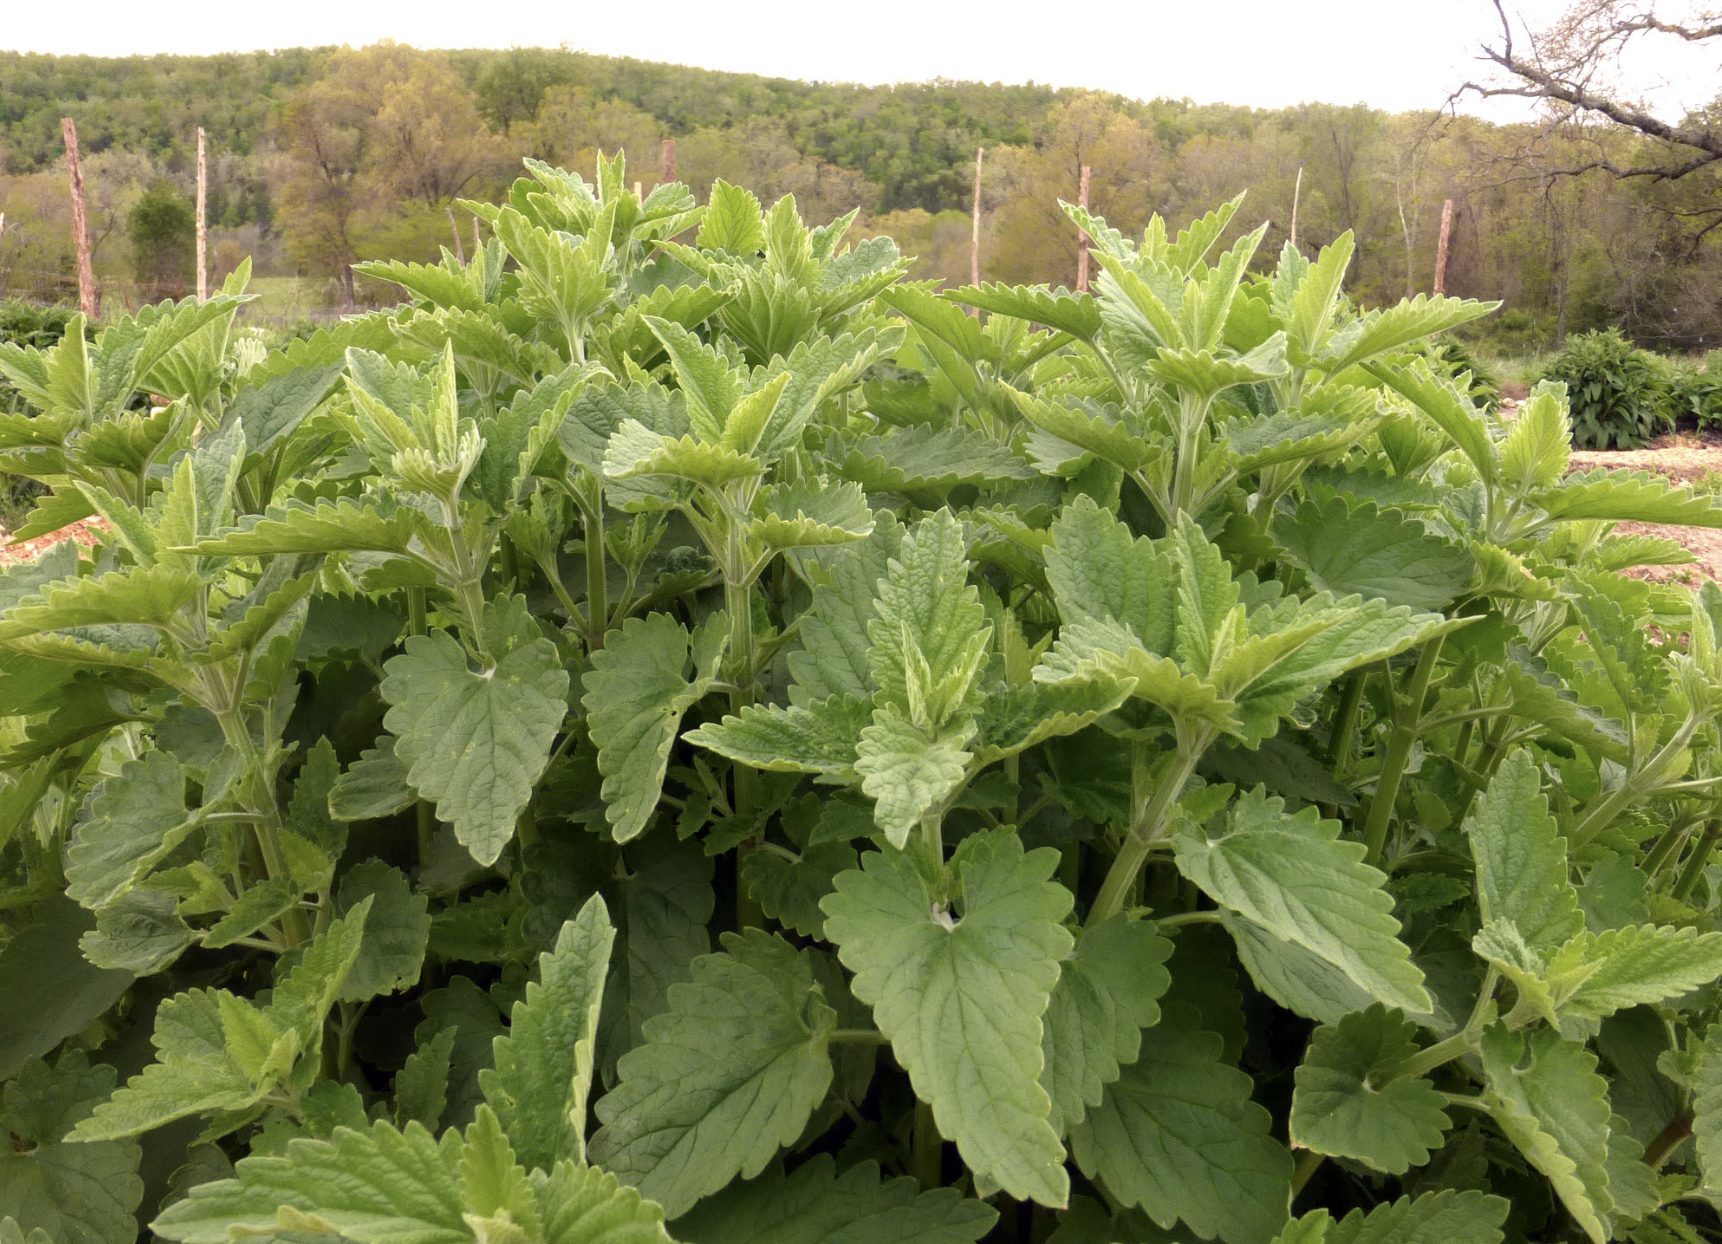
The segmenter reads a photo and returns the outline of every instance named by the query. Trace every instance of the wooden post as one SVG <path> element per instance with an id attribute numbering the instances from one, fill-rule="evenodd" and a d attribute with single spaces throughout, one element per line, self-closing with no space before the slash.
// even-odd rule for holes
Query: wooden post
<path id="1" fill-rule="evenodd" d="M 1303 165 L 1301 161 L 1298 167 L 1294 191 L 1289 237 L 1290 244 L 1295 251 L 1297 248 L 1297 227 L 1299 203 L 1301 195 L 1301 184 L 1303 172 Z"/>
<path id="2" fill-rule="evenodd" d="M 206 215 L 207 193 L 206 143 L 204 127 L 199 126 L 197 130 L 196 239 L 196 297 L 201 304 L 208 298 L 207 225 Z"/>
<path id="3" fill-rule="evenodd" d="M 664 184 L 674 183 L 675 179 L 675 142 L 673 138 L 663 139 L 661 151 L 662 173 L 662 180 Z"/>
<path id="4" fill-rule="evenodd" d="M 1088 288 L 1089 274 L 1089 254 L 1090 238 L 1085 229 L 1079 232 L 1077 276 L 1076 289 L 1080 292 L 1085 292 Z M 1085 212 L 1089 206 L 1090 178 L 1090 167 L 1084 163 L 1080 168 L 1078 204 Z"/>
<path id="5" fill-rule="evenodd" d="M 472 226 L 473 242 L 475 254 L 475 261 L 484 248 L 481 236 L 479 216 L 475 215 L 473 219 Z"/>
<path id="6" fill-rule="evenodd" d="M 464 267 L 466 263 L 462 242 L 458 227 L 458 222 L 452 206 L 448 205 L 446 209 L 454 242 L 455 254 L 458 262 Z"/>
<path id="7" fill-rule="evenodd" d="M 971 250 L 971 284 L 978 286 L 980 282 L 979 243 L 981 208 L 981 189 L 984 151 L 984 147 L 977 149 L 973 203 Z"/>
<path id="8" fill-rule="evenodd" d="M 1435 295 L 1441 295 L 1445 293 L 1446 272 L 1449 254 L 1449 243 L 1453 212 L 1453 199 L 1444 199 L 1438 243 L 1433 288 Z"/>
<path id="9" fill-rule="evenodd" d="M 98 311 L 85 204 L 84 187 L 81 159 L 76 130 L 72 118 L 66 116 L 62 121 L 62 132 L 67 154 L 73 210 L 73 228 L 76 247 L 80 310 L 90 320 L 96 319 Z"/>

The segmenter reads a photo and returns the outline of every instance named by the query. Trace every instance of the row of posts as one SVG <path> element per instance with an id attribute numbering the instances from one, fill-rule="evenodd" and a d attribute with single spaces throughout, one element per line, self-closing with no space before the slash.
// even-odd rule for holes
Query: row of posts
<path id="1" fill-rule="evenodd" d="M 97 301 L 86 212 L 82 163 L 74 119 L 62 117 L 62 131 L 67 155 L 73 210 L 73 227 L 76 246 L 80 309 L 89 319 L 97 319 Z M 206 139 L 204 127 L 196 130 L 196 294 L 200 303 L 208 298 L 207 230 L 206 213 L 207 191 Z M 971 241 L 971 284 L 981 283 L 980 254 L 981 195 L 985 148 L 976 149 Z M 1454 201 L 1444 200 L 1439 234 L 1433 290 L 1437 296 L 1444 293 Z M 1090 262 L 1090 237 L 1084 229 L 1078 236 L 1076 290 L 1088 291 Z M 664 139 L 661 150 L 662 181 L 667 184 L 675 180 L 675 139 Z M 1080 165 L 1077 203 L 1085 212 L 1089 207 L 1090 165 Z M 1291 216 L 1290 241 L 1296 247 L 1298 201 L 1300 197 L 1303 168 L 1300 163 Z M 447 209 L 458 261 L 465 264 L 465 253 L 452 205 Z M 472 236 L 475 253 L 482 246 L 476 217 Z M 4 216 L 0 213 L 0 235 L 4 230 Z"/>

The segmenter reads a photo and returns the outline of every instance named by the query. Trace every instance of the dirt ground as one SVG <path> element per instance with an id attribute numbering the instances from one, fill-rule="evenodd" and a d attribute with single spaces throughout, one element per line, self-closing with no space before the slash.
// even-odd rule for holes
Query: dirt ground
<path id="1" fill-rule="evenodd" d="M 68 539 L 74 540 L 88 547 L 99 542 L 95 531 L 106 527 L 105 523 L 98 519 L 72 524 L 59 530 L 30 540 L 13 543 L 4 526 L 0 524 L 0 568 L 32 561 L 54 545 Z"/>

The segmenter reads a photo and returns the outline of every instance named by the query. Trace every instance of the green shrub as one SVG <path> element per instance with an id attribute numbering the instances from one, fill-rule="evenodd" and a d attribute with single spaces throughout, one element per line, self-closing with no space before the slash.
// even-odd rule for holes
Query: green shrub
<path id="1" fill-rule="evenodd" d="M 1668 428 L 1675 412 L 1672 403 L 1670 370 L 1663 358 L 1635 347 L 1615 329 L 1594 331 L 1569 338 L 1567 351 L 1550 366 L 1546 377 L 1566 384 L 1572 413 L 1574 445 L 1583 448 L 1638 448 Z"/>
<path id="2" fill-rule="evenodd" d="M 1498 408 L 1501 400 L 1500 381 L 1488 365 L 1479 358 L 1457 337 L 1443 336 L 1420 344 L 1416 354 L 1427 359 L 1439 374 L 1456 383 L 1463 377 L 1468 377 L 1463 387 L 1470 398 L 1483 408 L 1492 411 Z"/>
<path id="3" fill-rule="evenodd" d="M 52 485 L 41 522 L 95 509 L 111 520 L 102 544 L 0 574 L 0 1223 L 0 1241 L 85 1244 L 246 1239 L 597 1244 L 1195 1240 L 1503 1241 L 1561 1241 L 1711 1237 L 1722 1059 L 1717 841 L 1722 597 L 1621 580 L 1620 567 L 1680 559 L 1668 540 L 1606 535 L 1615 520 L 1722 525 L 1717 501 L 1636 477 L 1568 474 L 1570 423 L 1560 385 L 1541 386 L 1504 432 L 1414 346 L 1490 307 L 1427 297 L 1357 315 L 1338 303 L 1353 238 L 1249 276 L 1266 225 L 1222 248 L 1236 201 L 1173 235 L 1157 217 L 1137 240 L 1074 208 L 1105 274 L 1097 296 L 999 284 L 938 294 L 904 282 L 904 257 L 719 183 L 703 210 L 680 185 L 633 196 L 619 159 L 588 182 L 533 162 L 471 263 L 362 265 L 412 298 L 269 351 L 234 327 L 240 282 L 206 304 L 162 304 L 83 343 L 0 353 L 36 418 L 5 423 L 0 464 Z"/>
<path id="4" fill-rule="evenodd" d="M 1673 364 L 1669 382 L 1671 407 L 1675 418 L 1693 418 L 1701 430 L 1722 424 L 1722 351 L 1711 351 L 1702 367 Z"/>

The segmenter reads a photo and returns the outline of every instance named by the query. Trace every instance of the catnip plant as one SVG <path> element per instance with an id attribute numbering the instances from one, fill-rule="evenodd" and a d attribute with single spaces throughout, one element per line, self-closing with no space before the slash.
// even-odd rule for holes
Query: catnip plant
<path id="1" fill-rule="evenodd" d="M 1360 312 L 1343 293 L 1353 239 L 1267 256 L 1233 200 L 1175 234 L 1158 218 L 1136 239 L 1073 207 L 1101 270 L 1094 294 L 995 284 L 938 292 L 884 239 L 846 243 L 855 215 L 818 227 L 733 185 L 631 192 L 620 155 L 584 178 L 531 161 L 502 204 L 468 203 L 491 236 L 466 262 L 359 264 L 405 299 L 267 352 L 237 331 L 248 271 L 206 302 L 165 303 L 42 349 L 0 345 L 0 371 L 27 405 L 0 418 L 0 469 L 46 486 L 19 539 L 99 517 L 94 547 L 65 542 L 0 575 L 0 1156 L 0 1244 L 350 1240 L 362 1244 L 974 1244 L 1699 1241 L 1722 1238 L 1721 591 L 1660 585 L 1622 572 L 1691 560 L 1676 541 L 1617 523 L 1722 526 L 1715 501 L 1631 471 L 1571 472 L 1568 396 L 1546 383 L 1506 422 L 1427 343 L 1493 308 L 1438 296 Z"/>

